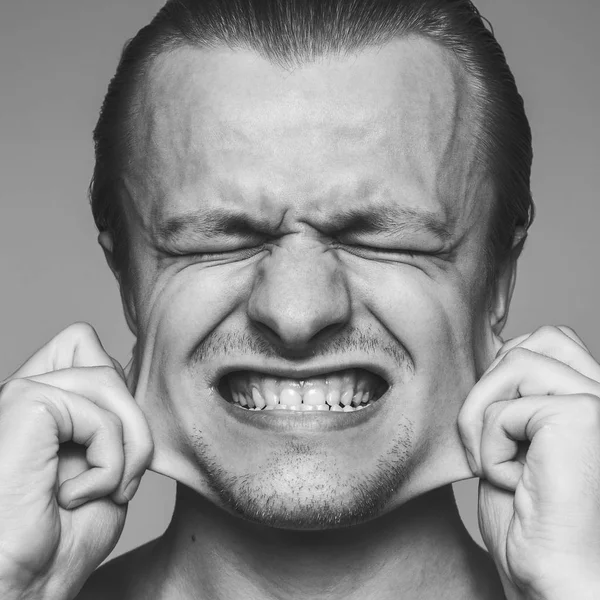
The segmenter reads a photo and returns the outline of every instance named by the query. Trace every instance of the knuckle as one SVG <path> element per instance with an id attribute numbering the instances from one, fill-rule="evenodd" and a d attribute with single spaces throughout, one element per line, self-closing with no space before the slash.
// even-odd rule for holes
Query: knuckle
<path id="1" fill-rule="evenodd" d="M 90 367 L 90 368 L 96 376 L 99 382 L 107 386 L 112 386 L 121 381 L 120 377 L 114 368 L 109 366 L 102 365 L 100 366 Z"/>
<path id="2" fill-rule="evenodd" d="M 27 403 L 27 407 L 26 407 L 28 418 L 35 421 L 35 418 L 45 418 L 49 415 L 55 420 L 57 419 L 57 415 L 50 403 L 46 401 L 43 397 L 39 397 L 41 398 L 36 398 Z"/>
<path id="3" fill-rule="evenodd" d="M 600 398 L 591 394 L 580 394 L 572 404 L 572 414 L 578 421 L 592 427 L 594 430 L 600 428 Z"/>
<path id="4" fill-rule="evenodd" d="M 495 402 L 486 407 L 483 418 L 484 422 L 484 425 L 491 426 L 495 425 L 498 421 L 504 407 L 500 402 Z"/>
<path id="5" fill-rule="evenodd" d="M 503 362 L 510 364 L 518 363 L 530 360 L 534 353 L 526 348 L 520 346 L 516 346 L 508 351 L 507 352 L 503 359 Z"/>
<path id="6" fill-rule="evenodd" d="M 84 321 L 79 321 L 74 323 L 67 327 L 64 331 L 65 334 L 81 339 L 96 340 L 98 337 L 96 331 L 92 325 Z"/>
<path id="7" fill-rule="evenodd" d="M 121 419 L 114 413 L 107 411 L 105 417 L 105 427 L 112 433 L 116 435 L 121 436 L 123 432 L 123 425 Z"/>
<path id="8" fill-rule="evenodd" d="M 10 380 L 3 385 L 0 391 L 0 397 L 4 402 L 8 399 L 18 398 L 30 394 L 33 386 L 32 382 L 27 379 L 21 378 L 16 378 Z"/>
<path id="9" fill-rule="evenodd" d="M 60 410 L 53 404 L 52 399 L 47 396 L 45 392 L 36 387 L 34 383 L 21 379 L 16 379 L 11 385 L 15 392 L 3 397 L 0 406 L 3 415 L 16 415 L 19 420 L 25 420 L 31 425 L 47 420 L 49 415 L 55 422 L 62 422 Z"/>
<path id="10" fill-rule="evenodd" d="M 544 325 L 537 328 L 533 334 L 537 337 L 555 337 L 558 335 L 562 335 L 558 327 L 551 325 Z"/>

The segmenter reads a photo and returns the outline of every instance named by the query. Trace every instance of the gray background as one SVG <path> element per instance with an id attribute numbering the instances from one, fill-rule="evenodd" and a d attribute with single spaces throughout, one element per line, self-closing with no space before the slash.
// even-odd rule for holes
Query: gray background
<path id="1" fill-rule="evenodd" d="M 116 286 L 100 251 L 85 194 L 92 168 L 91 132 L 110 77 L 115 69 L 122 43 L 144 25 L 163 2 L 158 0 L 2 0 L 0 11 L 0 275 L 0 380 L 49 338 L 74 320 L 86 320 L 95 326 L 108 351 L 125 364 L 132 342 L 122 315 Z M 597 229 L 600 215 L 597 187 L 599 171 L 600 107 L 600 1 L 592 0 L 478 0 L 477 5 L 492 22 L 524 95 L 534 132 L 536 155 L 532 185 L 539 213 L 520 267 L 519 280 L 507 332 L 511 337 L 546 323 L 571 325 L 581 334 L 596 356 L 600 358 L 600 333 Z M 116 555 L 161 533 L 168 522 L 173 503 L 173 482 L 149 473 L 131 507 L 125 531 L 115 551 Z M 476 537 L 475 482 L 456 486 L 466 524 Z"/>

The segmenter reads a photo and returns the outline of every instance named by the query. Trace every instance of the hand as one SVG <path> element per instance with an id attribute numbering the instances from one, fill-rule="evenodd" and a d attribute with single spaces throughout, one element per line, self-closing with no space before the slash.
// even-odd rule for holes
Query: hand
<path id="1" fill-rule="evenodd" d="M 112 550 L 123 528 L 127 503 L 135 492 L 152 455 L 152 441 L 146 421 L 124 383 L 122 369 L 103 349 L 94 330 L 88 324 L 75 324 L 62 332 L 34 355 L 15 373 L 4 381 L 0 389 L 0 594 L 3 599 L 69 599 L 74 597 L 91 573 Z"/>
<path id="2" fill-rule="evenodd" d="M 494 361 L 471 391 L 459 415 L 459 428 L 474 473 L 481 478 L 479 496 L 479 520 L 482 536 L 499 571 L 508 600 L 524 598 L 540 600 L 600 598 L 600 367 L 576 334 L 568 328 L 544 327 L 532 334 L 517 338 L 503 345 Z"/>

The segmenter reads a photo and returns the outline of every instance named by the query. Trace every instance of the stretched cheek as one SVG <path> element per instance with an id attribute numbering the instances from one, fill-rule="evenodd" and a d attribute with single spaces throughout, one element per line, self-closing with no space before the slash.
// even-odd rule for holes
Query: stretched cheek
<path id="1" fill-rule="evenodd" d="M 251 268 L 208 268 L 196 265 L 188 267 L 171 276 L 159 280 L 160 291 L 156 293 L 148 314 L 147 324 L 144 329 L 143 346 L 138 354 L 141 358 L 138 371 L 139 375 L 135 395 L 149 422 L 155 440 L 155 456 L 152 468 L 164 474 L 184 481 L 189 479 L 193 470 L 186 462 L 185 456 L 189 443 L 185 431 L 185 425 L 197 412 L 197 405 L 207 399 L 197 397 L 189 398 L 190 387 L 185 379 L 189 377 L 188 364 L 191 353 L 246 297 L 251 285 Z M 202 369 L 199 365 L 197 377 L 202 378 Z M 206 389 L 203 384 L 193 389 Z"/>
<path id="2" fill-rule="evenodd" d="M 459 290 L 449 285 L 443 286 L 433 281 L 419 270 L 400 267 L 393 277 L 380 273 L 378 279 L 387 281 L 385 287 L 370 281 L 365 288 L 365 302 L 370 312 L 410 354 L 414 367 L 414 372 L 406 383 L 401 384 L 390 408 L 395 414 L 391 418 L 409 418 L 415 431 L 415 451 L 420 457 L 419 467 L 412 473 L 411 491 L 423 491 L 471 476 L 457 428 L 457 415 L 464 400 L 475 382 L 473 325 L 469 299 L 462 296 Z"/>

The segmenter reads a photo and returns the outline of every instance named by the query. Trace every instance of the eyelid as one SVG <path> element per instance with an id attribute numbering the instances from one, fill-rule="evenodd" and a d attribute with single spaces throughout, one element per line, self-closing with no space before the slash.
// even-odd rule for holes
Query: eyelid
<path id="1" fill-rule="evenodd" d="M 165 254 L 173 258 L 194 258 L 200 262 L 205 262 L 216 261 L 220 259 L 230 259 L 237 256 L 239 260 L 252 257 L 265 249 L 265 244 L 261 243 L 253 246 L 249 246 L 225 249 L 221 250 L 203 251 L 164 250 Z"/>
<path id="2" fill-rule="evenodd" d="M 436 255 L 436 252 L 425 251 L 412 249 L 393 248 L 389 248 L 356 243 L 348 243 L 336 242 L 335 246 L 338 248 L 347 250 L 352 253 L 357 254 L 361 252 L 385 255 L 390 255 L 407 256 L 413 258 L 422 255 Z"/>

